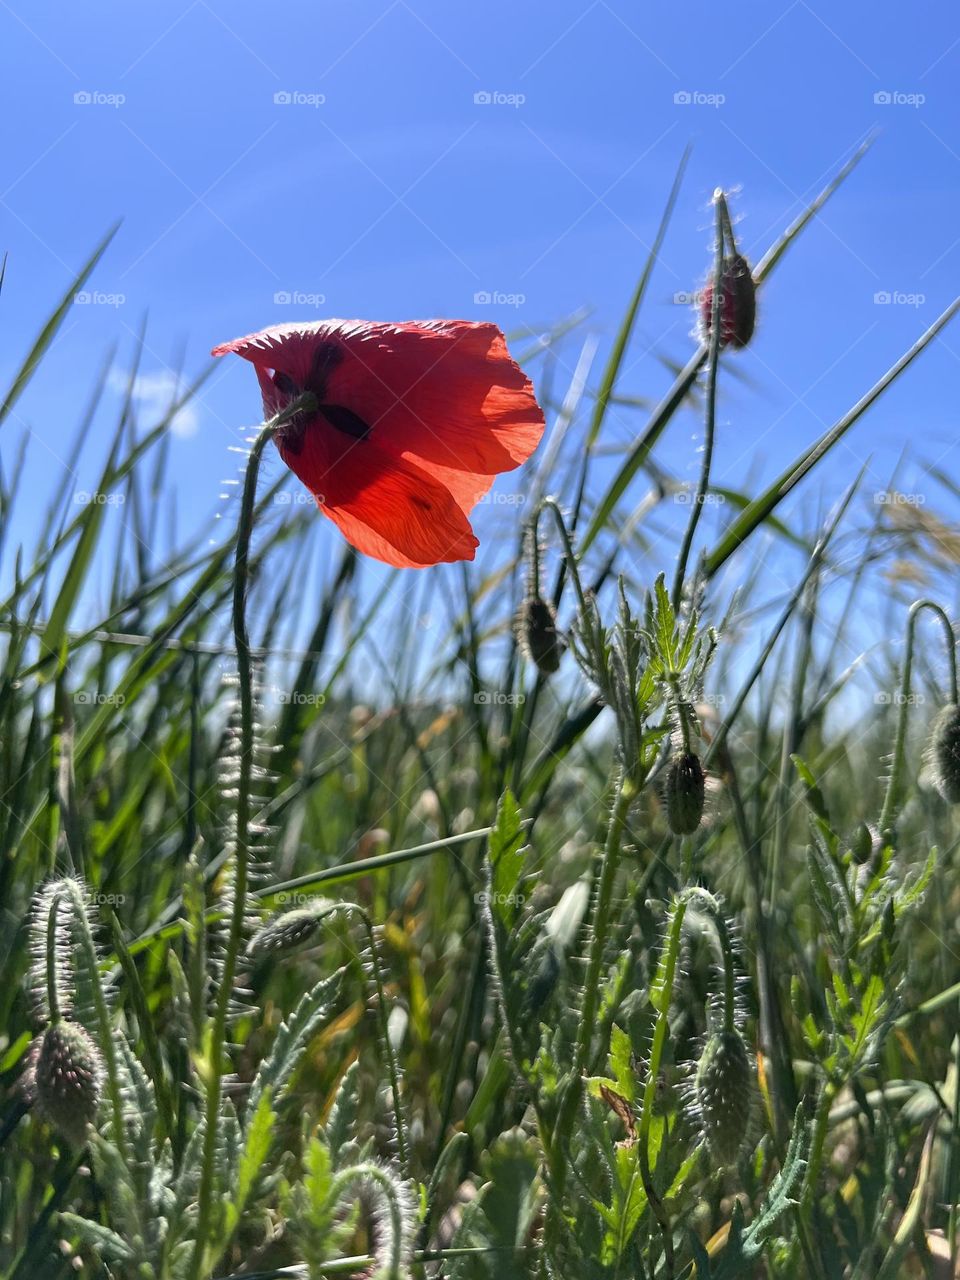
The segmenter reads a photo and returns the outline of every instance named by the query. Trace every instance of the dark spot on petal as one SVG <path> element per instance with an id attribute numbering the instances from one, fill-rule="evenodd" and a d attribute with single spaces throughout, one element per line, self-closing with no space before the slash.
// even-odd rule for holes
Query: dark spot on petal
<path id="1" fill-rule="evenodd" d="M 328 377 L 343 359 L 343 349 L 334 342 L 320 342 L 314 350 L 311 370 L 306 382 L 305 389 L 313 392 L 321 403 L 326 399 Z"/>
<path id="2" fill-rule="evenodd" d="M 278 371 L 273 374 L 273 382 L 277 389 L 287 396 L 295 397 L 300 394 L 300 389 L 288 374 Z"/>
<path id="3" fill-rule="evenodd" d="M 414 505 L 423 510 L 428 512 L 432 510 L 432 506 L 431 501 L 413 493 L 410 500 Z"/>
<path id="4" fill-rule="evenodd" d="M 323 416 L 333 427 L 357 440 L 367 439 L 371 431 L 371 427 L 358 415 L 344 406 L 325 404 L 321 404 L 319 411 Z"/>

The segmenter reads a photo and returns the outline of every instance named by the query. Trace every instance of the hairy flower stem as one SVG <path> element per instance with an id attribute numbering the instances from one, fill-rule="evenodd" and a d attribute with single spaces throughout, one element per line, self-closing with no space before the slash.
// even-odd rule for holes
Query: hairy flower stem
<path id="1" fill-rule="evenodd" d="M 637 783 L 624 769 L 617 778 L 615 799 L 607 834 L 595 899 L 592 923 L 592 939 L 583 993 L 583 1002 L 571 1073 L 560 1106 L 551 1146 L 553 1157 L 551 1165 L 555 1192 L 558 1197 L 564 1188 L 566 1164 L 563 1153 L 567 1147 L 582 1093 L 582 1073 L 588 1062 L 600 992 L 600 976 L 608 931 L 614 885 L 619 864 L 622 838 L 630 806 L 637 793 Z"/>
<path id="2" fill-rule="evenodd" d="M 829 1125 L 829 1113 L 839 1091 L 837 1086 L 829 1079 L 824 1082 L 817 1103 L 804 1187 L 800 1198 L 799 1209 L 800 1218 L 805 1226 L 809 1225 L 810 1217 L 813 1208 L 823 1156 L 823 1152 Z"/>
<path id="3" fill-rule="evenodd" d="M 377 945 L 372 921 L 366 911 L 357 904 L 346 902 L 338 905 L 334 910 L 345 915 L 357 915 L 364 931 L 370 956 L 371 975 L 377 998 L 377 1012 L 382 1049 L 387 1061 L 396 1127 L 397 1153 L 401 1174 L 408 1177 L 409 1152 L 401 1101 L 400 1082 L 400 1067 L 390 1038 L 386 999 Z"/>
<path id="4" fill-rule="evenodd" d="M 559 604 L 566 572 L 568 568 L 574 583 L 580 608 L 585 608 L 585 595 L 570 534 L 557 501 L 553 496 L 545 496 L 537 505 L 528 528 L 529 548 L 532 552 L 531 585 L 535 593 L 540 591 L 540 574 L 539 557 L 537 553 L 540 513 L 549 508 L 555 521 L 563 544 L 564 554 L 552 603 L 555 609 Z M 523 789 L 522 767 L 525 760 L 532 726 L 546 679 L 544 673 L 538 670 L 533 688 L 525 703 L 519 734 L 519 741 L 513 757 L 513 784 L 518 795 Z"/>
<path id="5" fill-rule="evenodd" d="M 722 337 L 721 329 L 722 286 L 724 266 L 724 218 L 729 226 L 729 217 L 723 192 L 718 189 L 714 198 L 717 210 L 711 328 L 709 346 L 705 430 L 701 470 L 692 508 L 678 558 L 672 596 L 673 609 L 679 613 L 688 560 L 703 507 L 709 483 L 714 445 L 719 361 Z"/>
<path id="6" fill-rule="evenodd" d="M 556 498 L 549 496 L 543 498 L 537 511 L 534 516 L 533 527 L 534 537 L 537 537 L 538 524 L 540 512 L 544 510 L 549 510 L 553 517 L 563 545 L 565 560 L 572 578 L 580 607 L 585 608 L 585 597 L 579 573 L 577 558 L 572 545 L 571 538 Z"/>
<path id="7" fill-rule="evenodd" d="M 690 709 L 688 702 L 683 697 L 679 673 L 674 673 L 668 678 L 674 702 L 682 747 L 684 754 L 692 754 L 693 748 Z"/>
<path id="8" fill-rule="evenodd" d="M 951 680 L 951 701 L 955 706 L 958 702 L 958 677 L 956 651 L 956 638 L 948 616 L 940 606 L 928 599 L 921 599 L 912 605 L 908 615 L 905 652 L 899 697 L 899 710 L 892 765 L 879 822 L 880 837 L 885 840 L 890 838 L 898 815 L 906 754 L 906 742 L 916 621 L 921 611 L 927 609 L 936 614 L 943 624 L 946 638 Z"/>
<path id="9" fill-rule="evenodd" d="M 651 993 L 651 999 L 658 1011 L 641 1108 L 637 1139 L 639 1165 L 644 1188 L 648 1201 L 660 1228 L 664 1246 L 666 1273 L 669 1278 L 674 1274 L 672 1230 L 666 1208 L 656 1191 L 649 1163 L 649 1144 L 654 1105 L 662 1060 L 669 1029 L 669 1017 L 674 983 L 679 957 L 683 923 L 692 891 L 684 891 L 676 901 L 658 970 L 658 981 Z"/>
<path id="10" fill-rule="evenodd" d="M 209 1041 L 210 1049 L 209 1077 L 206 1092 L 205 1122 L 195 1245 L 189 1274 L 192 1280 L 201 1280 L 211 1219 L 218 1122 L 222 1095 L 223 1054 L 231 996 L 245 917 L 250 855 L 249 834 L 254 745 L 253 675 L 245 614 L 250 546 L 259 469 L 265 447 L 279 426 L 302 410 L 316 409 L 316 397 L 307 392 L 261 428 L 254 442 L 246 466 L 236 542 L 233 592 L 233 626 L 240 699 L 240 745 L 234 858 L 235 868 L 232 912 Z"/>
<path id="11" fill-rule="evenodd" d="M 379 1229 L 377 1234 L 383 1238 L 386 1247 L 380 1257 L 375 1256 L 376 1270 L 368 1273 L 378 1276 L 383 1280 L 401 1280 L 407 1272 L 407 1255 L 412 1229 L 412 1214 L 403 1201 L 401 1184 L 383 1168 L 371 1162 L 345 1168 L 333 1178 L 330 1188 L 331 1199 L 336 1201 L 351 1184 L 366 1182 L 374 1185 L 386 1204 L 388 1225 L 384 1221 L 376 1224 Z"/>
<path id="12" fill-rule="evenodd" d="M 736 973 L 734 955 L 728 924 L 721 911 L 714 916 L 714 921 L 719 937 L 723 961 L 723 1028 L 725 1032 L 733 1032 L 735 1028 L 736 1000 Z"/>
<path id="13" fill-rule="evenodd" d="M 54 1025 L 60 1021 L 61 1013 L 59 994 L 59 969 L 57 959 L 57 920 L 60 904 L 59 893 L 51 902 L 47 921 L 46 942 L 46 977 L 49 1022 Z"/>

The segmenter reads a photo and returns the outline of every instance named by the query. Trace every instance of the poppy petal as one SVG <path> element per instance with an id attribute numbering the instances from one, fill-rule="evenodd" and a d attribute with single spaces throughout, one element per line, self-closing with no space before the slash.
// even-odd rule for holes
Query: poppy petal
<path id="1" fill-rule="evenodd" d="M 502 332 L 495 324 L 452 320 L 397 323 L 329 320 L 302 324 L 278 325 L 214 347 L 212 355 L 235 353 L 252 362 L 260 374 L 267 369 L 285 374 L 301 387 L 307 387 L 320 350 L 328 353 L 323 399 L 354 411 L 379 433 L 378 444 L 394 453 L 411 456 L 426 466 L 491 477 L 519 466 L 538 447 L 545 423 L 531 383 L 510 355 Z M 276 412 L 276 392 L 261 375 L 266 413 Z"/>
<path id="2" fill-rule="evenodd" d="M 316 322 L 298 325 L 277 325 L 216 346 L 210 354 L 217 356 L 234 353 L 250 361 L 260 370 L 270 369 L 285 373 L 300 386 L 304 386 L 313 362 L 315 348 L 328 326 L 328 322 Z"/>
<path id="3" fill-rule="evenodd" d="M 478 542 L 461 508 L 443 485 L 410 461 L 394 457 L 370 439 L 356 440 L 315 421 L 304 430 L 297 450 L 291 449 L 282 436 L 277 439 L 282 458 L 317 498 L 322 511 L 337 524 L 348 541 L 362 552 L 397 567 L 425 567 L 433 564 L 473 559 Z"/>
<path id="4" fill-rule="evenodd" d="M 509 354 L 502 332 L 494 324 L 459 321 L 435 321 L 403 324 L 343 324 L 330 327 L 330 338 L 342 341 L 352 359 L 339 360 L 327 378 L 327 399 L 350 406 L 378 433 L 380 446 L 400 455 L 412 457 L 429 469 L 435 466 L 488 477 L 518 467 L 536 448 L 544 430 L 544 420 L 530 381 Z"/>
<path id="5" fill-rule="evenodd" d="M 392 564 L 410 567 L 473 558 L 477 543 L 466 517 L 501 472 L 515 469 L 535 451 L 544 430 L 544 418 L 528 378 L 509 354 L 502 332 L 494 324 L 452 320 L 394 323 L 327 320 L 275 326 L 215 347 L 212 354 L 237 353 L 255 366 L 267 417 L 274 415 L 302 391 L 314 392 L 320 410 L 305 421 L 303 417 L 276 438 L 283 458 L 319 500 L 322 508 L 359 550 Z"/>

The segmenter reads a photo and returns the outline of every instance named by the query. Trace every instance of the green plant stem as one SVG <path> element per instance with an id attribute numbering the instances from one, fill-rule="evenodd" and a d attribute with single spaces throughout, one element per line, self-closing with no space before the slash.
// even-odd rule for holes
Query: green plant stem
<path id="1" fill-rule="evenodd" d="M 951 1139 L 948 1147 L 945 1176 L 949 1207 L 947 1237 L 950 1253 L 950 1271 L 955 1275 L 957 1271 L 957 1260 L 960 1243 L 958 1239 L 958 1206 L 957 1201 L 958 1165 L 958 1140 L 960 1140 L 960 1029 L 954 1034 L 953 1053 L 953 1095 L 951 1101 Z"/>
<path id="2" fill-rule="evenodd" d="M 540 506 L 540 510 L 549 510 L 553 517 L 563 545 L 565 561 L 569 569 L 575 588 L 580 608 L 585 608 L 585 596 L 580 577 L 577 558 L 571 540 L 571 536 L 556 498 L 552 496 L 547 496 L 542 499 Z M 535 522 L 534 529 L 538 527 Z"/>
<path id="3" fill-rule="evenodd" d="M 432 1250 L 416 1250 L 412 1257 L 415 1263 L 439 1262 L 461 1258 L 479 1258 L 501 1254 L 513 1256 L 524 1255 L 532 1250 L 535 1246 L 523 1244 L 519 1245 L 507 1245 L 460 1247 Z M 355 1275 L 368 1274 L 378 1261 L 373 1255 L 366 1254 L 337 1258 L 319 1264 L 315 1269 L 318 1275 L 333 1275 L 344 1274 Z M 294 1265 L 266 1271 L 235 1273 L 217 1280 L 302 1280 L 303 1270 L 301 1266 Z"/>
<path id="4" fill-rule="evenodd" d="M 60 903 L 60 895 L 56 894 L 51 903 L 47 921 L 46 942 L 46 976 L 48 1011 L 50 1023 L 55 1024 L 61 1020 L 57 956 L 57 919 Z"/>
<path id="5" fill-rule="evenodd" d="M 954 705 L 958 701 L 957 680 L 956 640 L 948 616 L 939 605 L 929 599 L 921 599 L 912 605 L 908 614 L 905 651 L 899 697 L 898 717 L 892 765 L 879 822 L 880 836 L 886 841 L 892 834 L 892 830 L 897 818 L 906 759 L 906 741 L 916 623 L 920 612 L 927 608 L 940 618 L 946 633 L 951 675 L 951 695 Z"/>
<path id="6" fill-rule="evenodd" d="M 671 1224 L 665 1208 L 654 1186 L 649 1163 L 649 1139 L 658 1080 L 669 1028 L 669 1014 L 681 940 L 683 923 L 691 893 L 685 891 L 676 901 L 666 940 L 657 989 L 650 992 L 658 1011 L 641 1108 L 637 1140 L 640 1171 L 648 1201 L 660 1227 L 664 1245 L 666 1271 L 668 1278 L 674 1275 L 674 1262 Z"/>
<path id="7" fill-rule="evenodd" d="M 628 813 L 636 793 L 636 785 L 624 770 L 618 778 L 613 810 L 608 829 L 592 925 L 592 940 L 585 982 L 584 998 L 575 1051 L 575 1067 L 578 1072 L 587 1061 L 599 996 L 600 976 L 609 923 L 613 890 L 620 859 L 621 843 Z"/>
<path id="8" fill-rule="evenodd" d="M 736 995 L 736 973 L 733 948 L 728 925 L 726 919 L 721 911 L 717 911 L 713 918 L 718 933 L 723 962 L 723 1001 L 724 1031 L 728 1033 L 735 1031 Z"/>
<path id="9" fill-rule="evenodd" d="M 371 973 L 377 998 L 377 1007 L 380 1035 L 387 1063 L 395 1116 L 397 1139 L 397 1154 L 402 1176 L 408 1176 L 409 1151 L 402 1108 L 400 1086 L 400 1068 L 390 1038 L 385 992 L 377 945 L 372 922 L 366 911 L 357 904 L 346 902 L 336 906 L 334 910 L 339 913 L 356 915 L 360 920 L 365 934 L 370 955 Z"/>
<path id="10" fill-rule="evenodd" d="M 818 1100 L 815 1117 L 804 1190 L 801 1198 L 800 1207 L 804 1219 L 808 1220 L 815 1195 L 822 1161 L 825 1141 L 829 1127 L 829 1118 L 831 1107 L 837 1095 L 837 1087 L 828 1079 L 824 1084 Z"/>
<path id="11" fill-rule="evenodd" d="M 330 1186 L 330 1198 L 335 1202 L 349 1185 L 358 1181 L 373 1183 L 386 1202 L 390 1219 L 390 1253 L 388 1259 L 378 1258 L 379 1266 L 376 1273 L 385 1280 L 401 1280 L 404 1270 L 405 1223 L 407 1216 L 396 1179 L 377 1164 L 369 1162 L 364 1164 L 350 1167 L 335 1175 Z"/>
<path id="12" fill-rule="evenodd" d="M 531 585 L 535 594 L 539 594 L 540 586 L 539 555 L 537 555 L 539 520 L 541 512 L 549 509 L 555 521 L 563 546 L 564 556 L 561 562 L 561 573 L 553 601 L 554 609 L 559 606 L 566 571 L 569 567 L 581 610 L 585 607 L 585 595 L 580 577 L 577 558 L 571 541 L 571 537 L 556 497 L 546 495 L 538 504 L 532 520 L 530 530 Z M 515 747 L 512 764 L 514 785 L 518 792 L 522 786 L 521 775 L 540 698 L 548 677 L 538 670 L 533 688 L 524 705 L 520 723 L 519 741 Z"/>
<path id="13" fill-rule="evenodd" d="M 263 452 L 278 427 L 301 411 L 316 408 L 315 396 L 308 394 L 300 397 L 262 428 L 254 441 L 246 466 L 236 541 L 232 613 L 240 698 L 240 746 L 234 857 L 235 865 L 232 912 L 209 1041 L 209 1077 L 206 1090 L 203 1147 L 195 1244 L 189 1274 L 192 1280 L 200 1280 L 211 1221 L 218 1123 L 222 1094 L 223 1056 L 231 995 L 241 945 L 246 906 L 250 855 L 249 838 L 252 778 L 254 758 L 254 717 L 252 663 L 245 616 L 250 544 L 253 526 L 257 483 Z"/>
<path id="14" fill-rule="evenodd" d="M 691 729 L 689 704 L 683 697 L 679 673 L 674 673 L 669 680 L 676 710 L 683 752 L 687 755 L 693 754 L 692 734 Z"/>
<path id="15" fill-rule="evenodd" d="M 799 1099 L 788 1042 L 774 977 L 773 946 L 769 914 L 764 904 L 762 882 L 761 837 L 751 833 L 735 767 L 728 743 L 724 741 L 719 752 L 719 767 L 725 779 L 742 856 L 746 866 L 748 919 L 756 938 L 756 979 L 759 1001 L 759 1026 L 762 1052 L 772 1066 L 774 1141 L 781 1162 L 786 1156 L 786 1118 L 794 1114 Z"/>
<path id="16" fill-rule="evenodd" d="M 560 1183 L 557 1194 L 564 1188 L 566 1163 L 562 1155 L 568 1143 L 582 1091 L 582 1073 L 588 1059 L 599 998 L 600 976 L 609 923 L 613 890 L 620 859 L 621 842 L 630 806 L 636 794 L 637 785 L 625 770 L 621 769 L 616 785 L 616 791 L 597 888 L 592 924 L 592 938 L 583 992 L 583 1001 L 572 1068 L 560 1107 L 551 1146 L 557 1158 L 553 1173 Z"/>
<path id="17" fill-rule="evenodd" d="M 715 194 L 716 219 L 715 259 L 712 296 L 704 443 L 701 470 L 692 508 L 678 558 L 672 596 L 673 609 L 679 613 L 687 565 L 708 488 L 714 447 L 719 360 L 722 341 L 721 325 L 723 268 L 724 264 L 724 220 L 726 205 L 722 190 Z"/>

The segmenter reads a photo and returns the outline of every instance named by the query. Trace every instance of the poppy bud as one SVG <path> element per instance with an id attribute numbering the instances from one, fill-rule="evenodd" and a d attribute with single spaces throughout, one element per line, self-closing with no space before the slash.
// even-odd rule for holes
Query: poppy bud
<path id="1" fill-rule="evenodd" d="M 518 633 L 521 646 L 524 652 L 535 664 L 542 674 L 552 674 L 558 670 L 565 643 L 557 625 L 556 614 L 551 604 L 537 594 L 531 594 L 523 601 L 518 621 Z"/>
<path id="2" fill-rule="evenodd" d="M 756 290 L 748 262 L 740 255 L 736 254 L 724 261 L 721 280 L 720 317 L 721 347 L 729 344 L 735 348 L 743 348 L 749 342 L 755 328 L 756 304 Z M 704 341 L 708 341 L 712 330 L 713 302 L 713 282 L 703 289 L 700 298 L 700 311 L 701 325 Z"/>
<path id="3" fill-rule="evenodd" d="M 698 829 L 703 816 L 705 800 L 705 776 L 699 757 L 693 753 L 686 753 L 672 763 L 668 771 L 665 789 L 665 801 L 668 824 L 672 833 L 676 835 L 690 835 Z"/>
<path id="4" fill-rule="evenodd" d="M 944 800 L 951 804 L 960 804 L 960 707 L 950 704 L 943 708 L 935 722 L 930 742 L 929 755 L 937 788 Z"/>
<path id="5" fill-rule="evenodd" d="M 252 959 L 259 960 L 293 950 L 309 940 L 319 931 L 323 914 L 331 905 L 322 900 L 315 906 L 294 908 L 279 914 L 268 920 L 252 935 L 247 947 L 247 955 Z"/>
<path id="6" fill-rule="evenodd" d="M 528 958 L 531 971 L 523 1002 L 523 1014 L 530 1018 L 534 1027 L 538 1027 L 540 1013 L 555 990 L 561 971 L 560 959 L 552 939 L 548 939 L 545 947 L 538 959 L 535 952 Z"/>
<path id="7" fill-rule="evenodd" d="M 38 1112 L 61 1135 L 76 1147 L 85 1143 L 88 1126 L 95 1118 L 101 1095 L 102 1062 L 100 1052 L 89 1034 L 80 1025 L 61 1020 L 51 1025 L 43 1035 L 35 1066 L 34 1085 Z"/>
<path id="8" fill-rule="evenodd" d="M 753 1075 L 749 1055 L 742 1037 L 737 1030 L 728 1030 L 710 1035 L 698 1063 L 695 1078 L 695 1097 L 705 1139 L 712 1154 L 723 1164 L 734 1164 L 747 1136 L 753 1101 Z"/>

